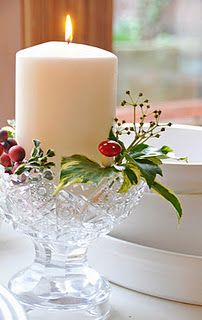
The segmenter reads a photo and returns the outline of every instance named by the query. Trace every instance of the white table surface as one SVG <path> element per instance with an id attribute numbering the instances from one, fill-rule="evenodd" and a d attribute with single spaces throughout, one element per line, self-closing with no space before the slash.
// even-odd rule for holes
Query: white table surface
<path id="1" fill-rule="evenodd" d="M 179 303 L 156 298 L 132 291 L 112 284 L 112 293 L 111 300 L 112 310 L 110 320 L 187 320 L 202 320 L 202 306 L 197 306 Z M 17 233 L 12 230 L 10 226 L 3 224 L 0 228 L 0 283 L 6 286 L 9 279 L 13 274 L 30 263 L 33 257 L 33 248 L 30 240 L 25 236 Z M 66 312 L 61 312 L 58 314 L 47 312 L 31 312 L 29 318 L 31 320 L 51 320 L 55 319 L 60 320 L 73 320 L 68 317 Z"/>

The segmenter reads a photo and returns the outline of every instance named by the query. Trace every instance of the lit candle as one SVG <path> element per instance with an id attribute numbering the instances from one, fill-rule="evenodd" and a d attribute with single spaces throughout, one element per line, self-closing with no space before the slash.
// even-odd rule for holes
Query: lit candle
<path id="1" fill-rule="evenodd" d="M 98 144 L 103 140 L 107 138 L 113 119 L 115 113 L 117 72 L 117 59 L 115 55 L 110 52 L 95 47 L 79 44 L 70 43 L 73 34 L 66 29 L 66 42 L 49 42 L 34 46 L 17 52 L 16 59 L 16 136 L 18 143 L 24 147 L 29 154 L 33 139 L 39 139 L 44 149 L 50 148 L 54 149 L 57 155 L 57 164 L 62 156 L 74 154 L 83 154 L 94 160 L 100 160 L 100 155 L 97 149 Z"/>

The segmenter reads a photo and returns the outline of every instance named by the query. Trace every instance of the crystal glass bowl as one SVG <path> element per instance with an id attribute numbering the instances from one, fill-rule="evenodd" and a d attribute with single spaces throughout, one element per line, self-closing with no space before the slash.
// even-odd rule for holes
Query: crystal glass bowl
<path id="1" fill-rule="evenodd" d="M 10 280 L 9 287 L 23 305 L 29 308 L 42 308 L 52 310 L 64 309 L 73 310 L 84 310 L 86 314 L 85 319 L 107 319 L 109 312 L 109 303 L 110 287 L 107 281 L 88 265 L 86 253 L 89 245 L 93 240 L 110 232 L 116 223 L 121 223 L 134 209 L 143 194 L 146 185 L 142 181 L 138 186 L 134 186 L 126 193 L 117 193 L 122 182 L 120 177 L 114 180 L 106 180 L 98 186 L 83 184 L 74 185 L 59 192 L 56 196 L 52 195 L 55 187 L 53 181 L 38 173 L 20 177 L 14 175 L 2 174 L 0 181 L 0 201 L 1 213 L 5 219 L 13 224 L 14 228 L 31 236 L 35 246 L 35 259 L 32 265 L 21 271 Z"/>

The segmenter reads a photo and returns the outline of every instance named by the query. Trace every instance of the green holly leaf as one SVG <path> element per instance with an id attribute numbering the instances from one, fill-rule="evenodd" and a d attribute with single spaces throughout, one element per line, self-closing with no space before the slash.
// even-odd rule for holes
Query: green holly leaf
<path id="1" fill-rule="evenodd" d="M 167 158 L 167 154 L 174 151 L 169 147 L 168 146 L 164 146 L 159 149 L 156 148 L 152 146 L 147 145 L 142 143 L 131 148 L 129 152 L 130 156 L 135 159 L 138 158 L 142 159 L 146 158 L 151 157 Z"/>
<path id="2" fill-rule="evenodd" d="M 172 149 L 168 146 L 165 145 L 161 147 L 158 151 L 162 153 L 161 159 L 173 159 L 181 161 L 185 161 L 188 162 L 188 158 L 186 157 L 177 157 L 174 152 L 173 149 Z"/>
<path id="3" fill-rule="evenodd" d="M 141 173 L 141 175 L 146 181 L 150 189 L 155 179 L 157 174 L 161 175 L 162 177 L 162 171 L 158 164 L 157 164 L 153 161 L 146 159 L 132 158 L 129 154 L 126 154 L 125 156 L 127 160 L 130 164 L 132 164 L 138 168 Z"/>
<path id="4" fill-rule="evenodd" d="M 74 155 L 67 157 L 63 157 L 61 163 L 61 169 L 60 180 L 58 185 L 55 190 L 54 195 L 58 193 L 63 187 L 73 184 L 82 183 L 88 183 L 97 185 L 102 182 L 104 178 L 114 178 L 118 171 L 114 167 L 104 168 L 97 163 L 93 161 L 82 155 Z"/>
<path id="5" fill-rule="evenodd" d="M 153 156 L 145 158 L 155 164 L 160 165 L 162 164 L 161 158 L 160 160 L 157 156 Z"/>
<path id="6" fill-rule="evenodd" d="M 109 133 L 108 138 L 110 140 L 117 141 L 117 139 L 115 135 L 114 136 L 113 128 L 111 128 Z"/>
<path id="7" fill-rule="evenodd" d="M 149 145 L 142 143 L 140 144 L 139 144 L 131 148 L 129 152 L 131 156 L 136 157 L 141 153 L 142 154 L 144 154 L 143 151 L 144 150 L 150 147 L 149 146 Z"/>
<path id="8" fill-rule="evenodd" d="M 172 190 L 169 189 L 163 185 L 156 181 L 154 181 L 151 187 L 153 190 L 159 194 L 164 198 L 171 203 L 176 210 L 177 214 L 178 221 L 179 221 L 182 215 L 182 208 L 179 200 L 175 194 L 174 194 Z"/>
<path id="9" fill-rule="evenodd" d="M 137 145 L 131 148 L 128 153 L 133 159 L 135 159 L 145 155 L 145 149 L 146 151 L 149 147 L 149 145 L 145 144 L 142 143 L 142 144 Z"/>
<path id="10" fill-rule="evenodd" d="M 123 182 L 118 192 L 121 193 L 127 192 L 130 188 L 132 185 L 136 185 L 140 182 L 141 174 L 141 173 L 137 166 L 136 167 L 133 163 L 127 162 L 125 165 L 125 167 L 123 171 L 122 169 L 123 181 Z"/>
<path id="11" fill-rule="evenodd" d="M 126 164 L 126 168 L 131 171 L 132 171 L 135 176 L 136 177 L 132 180 L 130 181 L 134 184 L 138 184 L 140 182 L 141 176 L 141 172 L 139 168 L 133 163 L 131 162 L 127 162 Z"/>
<path id="12" fill-rule="evenodd" d="M 161 175 L 161 176 L 163 175 L 162 172 L 161 168 L 156 164 L 149 160 L 143 159 L 136 159 L 135 163 L 140 170 L 141 172 L 141 174 L 145 179 L 150 189 L 155 179 L 157 174 Z"/>
<path id="13" fill-rule="evenodd" d="M 173 151 L 170 147 L 165 145 L 158 149 L 152 146 L 147 145 L 142 143 L 131 148 L 128 153 L 133 159 L 146 159 L 151 161 L 154 163 L 158 164 L 162 164 L 162 159 L 171 159 L 187 161 L 187 157 L 182 157 L 180 158 L 175 155 Z"/>
<path id="14" fill-rule="evenodd" d="M 119 190 L 117 191 L 120 193 L 124 193 L 126 192 L 131 188 L 132 184 L 130 179 L 126 170 L 125 169 L 122 173 L 123 177 L 123 182 Z"/>

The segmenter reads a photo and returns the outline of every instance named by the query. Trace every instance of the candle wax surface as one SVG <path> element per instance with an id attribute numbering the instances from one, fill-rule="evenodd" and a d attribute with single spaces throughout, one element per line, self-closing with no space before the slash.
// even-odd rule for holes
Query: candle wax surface
<path id="1" fill-rule="evenodd" d="M 30 153 L 32 146 L 32 139 L 39 139 L 45 152 L 48 148 L 54 149 L 57 156 L 56 161 L 58 166 L 62 156 L 68 156 L 74 154 L 82 154 L 93 160 L 100 161 L 101 156 L 97 149 L 98 144 L 107 138 L 115 115 L 117 74 L 117 59 L 115 55 L 110 52 L 97 48 L 85 45 L 61 42 L 48 42 L 19 51 L 16 56 L 16 136 L 18 143 L 26 149 L 27 155 Z"/>
<path id="2" fill-rule="evenodd" d="M 92 58 L 96 59 L 103 58 L 115 58 L 114 54 L 108 51 L 95 47 L 87 45 L 80 44 L 74 43 L 60 42 L 52 41 L 54 42 L 49 42 L 40 44 L 32 47 L 31 48 L 27 48 L 20 51 L 16 54 L 22 57 L 49 58 L 62 58 L 67 59 L 72 58 L 76 59 L 77 58 L 87 58 L 85 59 Z"/>

